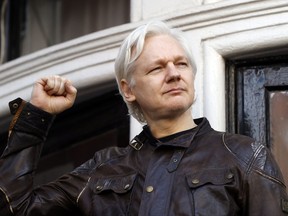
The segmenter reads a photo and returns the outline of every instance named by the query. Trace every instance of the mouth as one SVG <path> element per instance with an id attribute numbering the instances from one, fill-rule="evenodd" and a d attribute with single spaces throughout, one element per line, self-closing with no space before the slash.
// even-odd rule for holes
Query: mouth
<path id="1" fill-rule="evenodd" d="M 168 89 L 168 90 L 163 93 L 165 94 L 178 94 L 183 92 L 185 90 L 183 88 L 179 87 L 175 88 Z"/>

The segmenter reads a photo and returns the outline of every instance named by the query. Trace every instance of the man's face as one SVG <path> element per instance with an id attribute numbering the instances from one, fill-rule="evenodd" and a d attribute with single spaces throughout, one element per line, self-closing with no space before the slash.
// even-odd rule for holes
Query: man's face
<path id="1" fill-rule="evenodd" d="M 171 118 L 184 113 L 191 107 L 194 99 L 194 77 L 191 66 L 182 47 L 180 45 L 175 39 L 167 35 L 159 35 L 146 38 L 144 48 L 141 54 L 135 63 L 135 70 L 132 76 L 133 82 L 133 86 L 127 87 L 129 85 L 126 85 L 126 99 L 130 102 L 137 101 L 141 108 L 147 121 L 152 120 L 158 120 L 162 118 Z"/>

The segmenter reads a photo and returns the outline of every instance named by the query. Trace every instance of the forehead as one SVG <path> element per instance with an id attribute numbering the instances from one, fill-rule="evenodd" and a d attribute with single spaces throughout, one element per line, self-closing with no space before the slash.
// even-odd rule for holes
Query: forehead
<path id="1" fill-rule="evenodd" d="M 173 55 L 185 55 L 185 52 L 181 45 L 176 39 L 171 36 L 167 35 L 154 35 L 156 36 L 151 36 L 146 38 L 142 52 L 139 57 L 147 56 L 154 57 L 162 58 L 163 57 Z"/>

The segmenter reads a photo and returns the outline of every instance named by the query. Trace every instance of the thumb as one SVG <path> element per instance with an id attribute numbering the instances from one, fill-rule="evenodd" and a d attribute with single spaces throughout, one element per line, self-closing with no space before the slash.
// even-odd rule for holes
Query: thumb
<path id="1" fill-rule="evenodd" d="M 66 98 L 68 100 L 71 102 L 74 102 L 76 98 L 77 93 L 77 89 L 73 86 L 71 81 L 69 80 L 67 80 L 65 84 Z"/>

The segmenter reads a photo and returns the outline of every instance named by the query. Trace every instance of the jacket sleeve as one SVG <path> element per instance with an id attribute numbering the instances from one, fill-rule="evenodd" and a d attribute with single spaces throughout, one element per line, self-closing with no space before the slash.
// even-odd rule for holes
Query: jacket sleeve
<path id="1" fill-rule="evenodd" d="M 286 187 L 280 170 L 270 150 L 260 143 L 254 142 L 252 146 L 254 154 L 248 165 L 246 173 L 247 175 L 247 182 L 245 190 L 247 194 L 246 205 L 249 208 L 246 208 L 247 215 L 280 215 L 288 215 L 288 201 Z"/>
<path id="2" fill-rule="evenodd" d="M 37 167 L 43 144 L 54 118 L 55 117 L 20 99 L 13 101 L 12 108 L 18 108 L 13 114 L 15 114 L 9 129 L 9 135 L 7 145 L 0 159 L 0 215 L 27 215 L 32 216 L 51 215 L 55 216 L 60 215 L 77 215 L 77 197 L 85 186 L 88 178 L 89 168 L 87 165 L 91 166 L 91 161 L 68 174 L 51 183 L 37 188 L 33 188 L 33 180 L 35 171 Z"/>
<path id="3" fill-rule="evenodd" d="M 240 193 L 242 202 L 241 212 L 245 215 L 257 216 L 255 215 L 268 216 L 275 215 L 279 216 L 288 214 L 288 201 L 286 187 L 280 170 L 269 149 L 262 144 L 247 136 L 226 134 L 224 140 L 224 142 L 229 151 L 234 154 L 242 168 L 241 169 L 242 180 Z"/>

